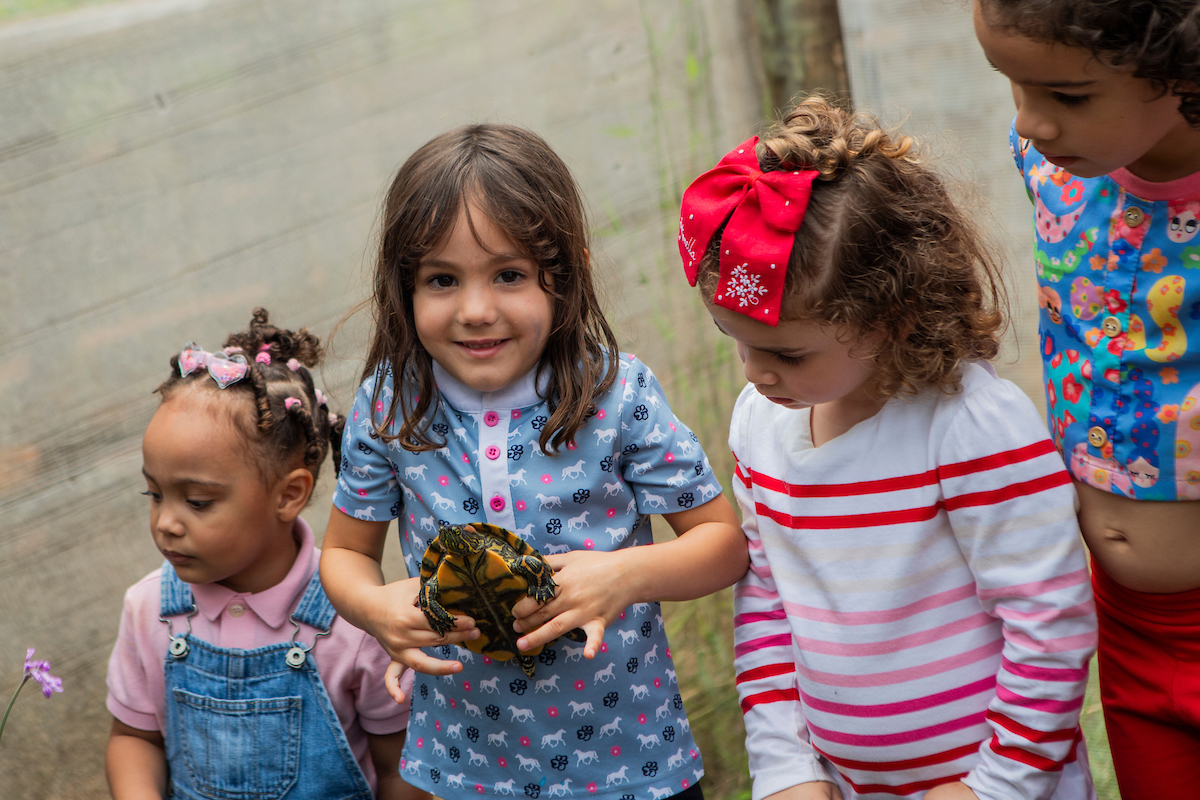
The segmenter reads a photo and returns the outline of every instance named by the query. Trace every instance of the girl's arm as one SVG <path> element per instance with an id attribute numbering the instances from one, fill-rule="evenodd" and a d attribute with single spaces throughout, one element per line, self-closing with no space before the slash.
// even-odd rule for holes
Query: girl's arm
<path id="1" fill-rule="evenodd" d="M 444 636 L 433 631 L 424 615 L 415 603 L 420 583 L 417 577 L 386 583 L 380 566 L 389 522 L 366 521 L 345 515 L 335 505 L 332 509 L 322 548 L 320 571 L 323 586 L 334 608 L 350 623 L 373 636 L 393 659 L 421 672 L 442 675 L 462 671 L 461 663 L 427 656 L 417 648 L 459 643 L 479 637 L 472 618 L 460 616 L 456 620 L 454 629 Z"/>
<path id="2" fill-rule="evenodd" d="M 722 494 L 699 507 L 663 516 L 679 536 L 676 540 L 606 552 L 575 551 L 546 557 L 555 570 L 559 591 L 555 598 L 541 607 L 531 598 L 522 599 L 513 609 L 518 632 L 531 631 L 517 642 L 520 649 L 527 650 L 550 641 L 575 628 L 583 628 L 588 635 L 583 656 L 593 659 L 602 643 L 604 631 L 631 603 L 696 599 L 731 585 L 744 574 L 749 563 L 745 540 L 732 507 Z"/>
<path id="3" fill-rule="evenodd" d="M 135 729 L 114 718 L 105 755 L 106 774 L 113 800 L 140 800 L 144 798 L 162 798 L 166 796 L 168 774 L 164 742 L 161 732 Z"/>

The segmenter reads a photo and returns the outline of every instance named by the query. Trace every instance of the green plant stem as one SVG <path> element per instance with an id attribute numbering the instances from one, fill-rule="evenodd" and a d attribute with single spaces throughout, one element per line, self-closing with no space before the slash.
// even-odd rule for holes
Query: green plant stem
<path id="1" fill-rule="evenodd" d="M 30 680 L 30 674 L 25 674 L 23 679 L 14 693 L 6 709 L 3 717 L 0 721 L 0 737 L 2 737 L 9 715 L 17 697 L 24 685 Z"/>

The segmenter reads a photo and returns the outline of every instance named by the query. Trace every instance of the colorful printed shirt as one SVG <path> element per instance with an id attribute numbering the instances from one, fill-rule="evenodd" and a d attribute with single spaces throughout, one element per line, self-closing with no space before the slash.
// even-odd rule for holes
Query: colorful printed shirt
<path id="1" fill-rule="evenodd" d="M 513 530 L 543 554 L 583 550 L 610 550 L 652 543 L 648 514 L 676 512 L 703 504 L 721 492 L 695 435 L 673 415 L 652 372 L 634 356 L 621 355 L 617 380 L 573 443 L 554 454 L 543 454 L 537 443 L 549 415 L 531 374 L 500 392 L 482 393 L 467 388 L 434 364 L 440 401 L 431 421 L 431 433 L 446 440 L 442 449 L 415 454 L 371 435 L 373 378 L 361 385 L 343 441 L 343 465 L 333 501 L 346 514 L 373 521 L 399 517 L 401 544 L 410 575 L 417 575 L 424 551 L 441 524 L 481 520 Z M 497 662 L 454 646 L 428 650 L 433 656 L 461 659 L 465 670 L 451 677 L 417 676 L 402 767 L 406 780 L 441 797 L 502 795 L 647 800 L 675 795 L 699 779 L 704 769 L 684 710 L 658 603 L 633 604 L 609 630 L 595 660 L 584 660 L 581 645 L 562 639 L 540 653 L 532 680 L 512 661 Z M 390 372 L 384 377 L 383 396 L 390 399 L 393 388 Z M 383 419 L 384 402 L 376 404 L 375 419 Z"/>
<path id="2" fill-rule="evenodd" d="M 1050 429 L 1073 477 L 1095 487 L 1137 499 L 1167 501 L 1200 499 L 1200 238 L 1200 173 L 1166 183 L 1148 183 L 1123 169 L 1098 178 L 1078 178 L 1047 161 L 1013 130 L 1009 132 L 1014 157 L 1035 208 L 1035 258 L 1039 284 L 1040 340 Z"/>
<path id="3" fill-rule="evenodd" d="M 1095 798 L 1078 721 L 1097 633 L 1089 576 L 1075 515 L 1075 492 L 1033 405 L 1019 389 L 972 364 L 955 396 L 928 389 L 911 400 L 893 399 L 875 415 L 818 448 L 811 441 L 809 412 L 778 407 L 748 386 L 735 405 L 729 443 L 738 461 L 733 483 L 750 549 L 752 567 L 735 589 L 735 663 L 755 800 L 807 781 L 833 780 L 846 800 L 920 798 L 933 786 L 961 779 L 983 800 L 1087 800 Z"/>

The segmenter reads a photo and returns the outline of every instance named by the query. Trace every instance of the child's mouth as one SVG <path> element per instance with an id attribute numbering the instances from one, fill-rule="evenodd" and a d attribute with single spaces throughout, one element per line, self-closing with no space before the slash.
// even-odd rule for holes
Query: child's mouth
<path id="1" fill-rule="evenodd" d="M 186 563 L 192 559 L 193 557 L 173 551 L 166 550 L 162 551 L 165 558 L 174 565 L 180 565 Z"/>
<path id="2" fill-rule="evenodd" d="M 493 355 L 508 339 L 494 339 L 492 340 L 462 341 L 456 342 L 459 346 L 467 351 L 472 355 L 481 356 Z"/>

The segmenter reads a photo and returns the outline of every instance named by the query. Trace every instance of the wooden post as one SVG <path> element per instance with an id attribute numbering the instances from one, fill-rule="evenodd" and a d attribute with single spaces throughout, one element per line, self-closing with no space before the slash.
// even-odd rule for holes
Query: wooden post
<path id="1" fill-rule="evenodd" d="M 797 92 L 819 90 L 849 100 L 849 84 L 845 63 L 840 22 L 836 0 L 750 0 L 751 27 L 756 31 L 761 64 L 764 113 L 772 118 L 776 111 L 787 107 Z"/>

